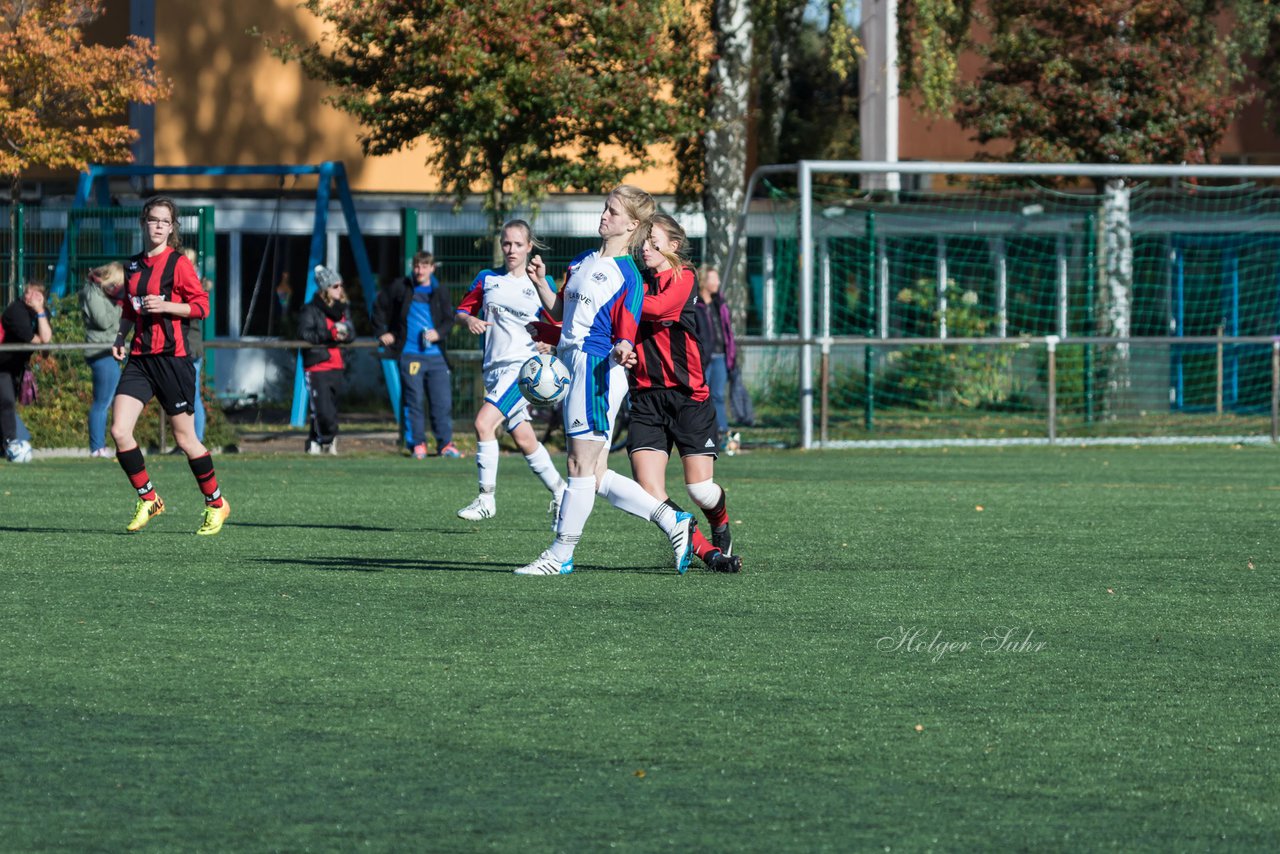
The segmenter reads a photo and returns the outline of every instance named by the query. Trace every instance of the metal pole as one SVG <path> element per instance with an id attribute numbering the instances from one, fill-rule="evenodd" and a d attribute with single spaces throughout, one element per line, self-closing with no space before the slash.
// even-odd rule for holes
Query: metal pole
<path id="1" fill-rule="evenodd" d="M 948 271 L 946 238 L 939 234 L 936 238 L 936 291 L 938 322 L 938 337 L 943 338 L 948 338 L 947 315 L 948 306 L 947 285 Z"/>
<path id="2" fill-rule="evenodd" d="M 1056 350 L 1059 338 L 1051 335 L 1046 337 L 1048 370 L 1047 375 L 1047 413 L 1048 441 L 1052 443 L 1056 442 L 1057 427 L 1056 420 L 1057 416 L 1056 397 Z"/>
<path id="3" fill-rule="evenodd" d="M 1217 342 L 1215 346 L 1216 360 L 1215 413 L 1222 416 L 1224 410 L 1223 406 L 1224 370 L 1224 348 L 1223 341 L 1224 327 L 1220 324 L 1217 328 Z"/>
<path id="4" fill-rule="evenodd" d="M 327 260 L 326 255 L 328 212 L 334 175 L 333 162 L 323 164 L 319 175 L 313 219 L 313 223 L 304 295 L 304 304 L 312 299 L 316 289 L 314 268 Z M 305 427 L 308 422 L 309 402 L 301 351 L 295 357 L 294 391 L 290 422 L 292 427 Z"/>
<path id="5" fill-rule="evenodd" d="M 800 223 L 800 335 L 808 342 L 813 338 L 813 312 L 814 256 L 812 210 L 812 170 L 809 161 L 801 161 L 799 177 L 801 210 Z M 813 345 L 806 342 L 801 348 L 800 359 L 800 412 L 801 448 L 810 449 L 813 443 Z"/>
<path id="6" fill-rule="evenodd" d="M 878 255 L 878 295 L 877 299 L 879 332 L 877 337 L 888 338 L 890 329 L 889 291 L 890 283 L 890 267 L 887 248 L 887 239 L 880 235 L 876 240 L 876 246 L 875 250 Z M 874 213 L 869 214 L 870 221 L 874 226 Z"/>
<path id="7" fill-rule="evenodd" d="M 874 337 L 877 325 L 888 332 L 883 322 L 884 303 L 881 297 L 881 288 L 887 288 L 887 282 L 878 281 L 880 266 L 877 262 L 877 248 L 879 243 L 875 233 L 875 213 L 869 210 L 866 215 L 866 238 L 868 250 L 867 265 L 867 292 L 870 303 L 868 337 Z M 865 383 L 864 406 L 864 428 L 869 432 L 874 430 L 875 393 L 876 387 L 875 348 L 867 345 L 864 349 L 864 371 Z"/>
<path id="8" fill-rule="evenodd" d="M 16 259 L 17 265 L 15 273 L 16 277 L 12 284 L 16 286 L 26 283 L 26 257 L 25 234 L 25 206 L 21 203 L 17 203 L 15 213 L 15 228 L 12 236 L 16 250 Z"/>
<path id="9" fill-rule="evenodd" d="M 1065 337 L 1069 336 L 1068 319 L 1068 262 L 1066 252 L 1066 238 L 1064 234 L 1059 234 L 1057 240 L 1057 292 L 1058 314 L 1058 336 Z"/>
<path id="10" fill-rule="evenodd" d="M 829 239 L 823 238 L 821 245 L 821 280 L 820 309 L 821 313 L 820 332 L 823 342 L 821 346 L 819 424 L 819 443 L 825 445 L 829 438 L 828 430 L 830 397 L 831 307 L 831 263 Z"/>
<path id="11" fill-rule="evenodd" d="M 417 251 L 420 240 L 418 226 L 418 209 L 405 206 L 401 211 L 401 238 L 403 275 L 412 275 L 412 260 Z"/>
<path id="12" fill-rule="evenodd" d="M 1085 334 L 1089 336 L 1096 335 L 1095 318 L 1096 253 L 1096 222 L 1094 213 L 1085 216 L 1085 235 L 1086 247 L 1085 270 Z M 1094 378 L 1094 356 L 1093 345 L 1085 345 L 1083 356 L 1084 415 L 1086 424 L 1092 424 L 1094 420 L 1095 399 Z"/>
<path id="13" fill-rule="evenodd" d="M 215 209 L 211 206 L 202 206 L 197 209 L 198 223 L 197 244 L 201 267 L 200 275 L 215 284 L 208 292 L 209 304 L 209 315 L 200 322 L 204 342 L 216 337 L 217 299 Z M 214 350 L 206 349 L 202 362 L 202 376 L 197 378 L 197 382 L 203 383 L 203 377 L 216 377 L 216 354 Z"/>
<path id="14" fill-rule="evenodd" d="M 1008 336 L 1008 278 L 1006 245 L 1003 237 L 993 238 L 993 251 L 995 264 L 996 286 L 996 304 L 997 336 L 1003 338 Z"/>
<path id="15" fill-rule="evenodd" d="M 739 241 L 745 245 L 746 223 L 757 180 L 761 175 L 782 174 L 793 172 L 799 173 L 811 168 L 806 161 L 796 164 L 775 164 L 757 167 L 751 174 L 743 200 L 743 206 L 740 212 L 736 232 L 742 239 L 731 241 L 730 249 L 725 266 L 725 274 L 734 269 Z M 805 203 L 805 198 L 802 194 L 802 210 Z M 428 251 L 432 251 L 430 246 L 426 246 Z"/>
<path id="16" fill-rule="evenodd" d="M 763 243 L 763 305 L 762 312 L 764 317 L 763 332 L 765 337 L 771 339 L 777 337 L 775 310 L 776 298 L 776 242 L 772 236 L 765 236 Z"/>
<path id="17" fill-rule="evenodd" d="M 1171 324 L 1171 334 L 1177 336 L 1185 336 L 1184 320 L 1185 316 L 1185 259 L 1181 248 L 1176 248 L 1173 257 L 1173 300 Z M 1185 391 L 1184 368 L 1184 349 L 1176 344 L 1171 347 L 1173 394 L 1174 409 L 1183 409 Z"/>
<path id="18" fill-rule="evenodd" d="M 1280 338 L 1275 338 L 1272 343 L 1271 386 L 1271 440 L 1273 444 L 1280 442 Z"/>

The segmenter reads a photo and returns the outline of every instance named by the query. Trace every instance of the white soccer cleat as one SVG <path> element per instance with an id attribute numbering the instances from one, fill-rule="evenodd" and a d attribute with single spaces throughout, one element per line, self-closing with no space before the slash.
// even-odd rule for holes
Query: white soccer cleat
<path id="1" fill-rule="evenodd" d="M 553 556 L 550 551 L 545 551 L 533 563 L 514 570 L 514 574 L 520 576 L 540 576 L 567 575 L 573 571 L 574 565 L 572 557 L 563 563 Z"/>
<path id="2" fill-rule="evenodd" d="M 495 499 L 491 496 L 480 495 L 468 505 L 457 512 L 457 517 L 470 521 L 478 521 L 496 516 Z"/>
<path id="3" fill-rule="evenodd" d="M 673 548 L 677 573 L 682 575 L 688 570 L 693 552 L 693 545 L 692 536 L 694 521 L 692 514 L 682 511 L 677 514 L 676 526 L 669 535 L 669 539 Z"/>

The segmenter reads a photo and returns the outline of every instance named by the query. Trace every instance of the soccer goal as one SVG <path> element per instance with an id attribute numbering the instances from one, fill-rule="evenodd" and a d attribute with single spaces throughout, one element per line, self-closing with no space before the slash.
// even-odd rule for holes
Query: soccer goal
<path id="1" fill-rule="evenodd" d="M 774 437 L 806 447 L 874 444 L 1180 441 L 1275 442 L 1280 377 L 1280 167 L 811 161 L 763 168 L 753 177 L 744 218 L 760 249 L 750 277 L 751 334 L 742 341 L 762 438 Z"/>

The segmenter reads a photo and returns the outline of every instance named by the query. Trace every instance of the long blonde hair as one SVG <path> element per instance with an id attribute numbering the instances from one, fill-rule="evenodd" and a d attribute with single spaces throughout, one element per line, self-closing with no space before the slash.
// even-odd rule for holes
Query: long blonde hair
<path id="1" fill-rule="evenodd" d="M 650 238 L 653 226 L 660 227 L 676 245 L 674 252 L 658 250 L 671 266 L 677 275 L 690 264 L 687 252 L 687 235 L 682 226 L 671 216 L 663 212 L 655 212 L 645 233 L 645 239 Z"/>
<path id="2" fill-rule="evenodd" d="M 632 232 L 628 241 L 628 250 L 634 254 L 640 251 L 649 234 L 649 225 L 657 209 L 656 202 L 649 193 L 633 185 L 623 184 L 613 189 L 609 195 L 619 200 L 629 217 L 638 222 L 638 227 Z"/>
<path id="3" fill-rule="evenodd" d="M 105 291 L 109 288 L 113 290 L 123 285 L 125 281 L 123 263 L 114 261 L 88 270 L 87 279 Z"/>

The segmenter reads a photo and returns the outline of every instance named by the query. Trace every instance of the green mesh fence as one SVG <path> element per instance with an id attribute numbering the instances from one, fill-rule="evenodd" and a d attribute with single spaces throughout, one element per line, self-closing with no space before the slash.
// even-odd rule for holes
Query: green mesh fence
<path id="1" fill-rule="evenodd" d="M 17 258 L 17 278 L 20 282 L 37 281 L 51 283 L 66 241 L 69 292 L 78 289 L 89 269 L 108 262 L 121 260 L 141 251 L 141 235 L 138 208 L 117 207 L 72 209 L 60 206 L 23 206 L 14 211 L 8 206 L 0 206 L 0 258 L 3 264 L 3 278 L 9 286 L 11 259 Z M 212 211 L 184 213 L 179 219 L 185 245 L 196 246 L 203 216 L 212 216 Z"/>
<path id="2" fill-rule="evenodd" d="M 1272 337 L 1280 330 L 1280 192 L 1272 188 L 1142 185 L 1114 195 L 1061 191 L 1028 185 L 943 192 L 871 193 L 831 186 L 814 188 L 813 336 L 831 343 L 813 348 L 814 440 L 1046 438 L 1106 437 L 1270 436 L 1273 391 Z M 799 438 L 800 350 L 786 338 L 800 334 L 799 207 L 794 193 L 773 189 L 772 279 L 753 289 L 747 377 L 757 399 L 755 437 L 789 443 Z M 1054 396 L 1050 407 L 1050 355 L 1044 336 L 1061 336 L 1053 358 Z"/>

